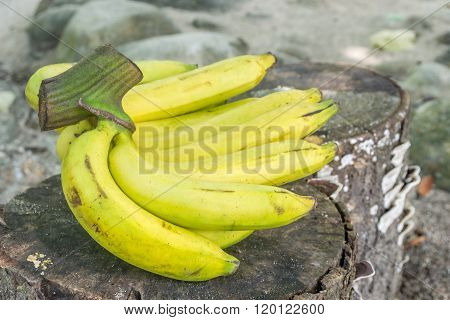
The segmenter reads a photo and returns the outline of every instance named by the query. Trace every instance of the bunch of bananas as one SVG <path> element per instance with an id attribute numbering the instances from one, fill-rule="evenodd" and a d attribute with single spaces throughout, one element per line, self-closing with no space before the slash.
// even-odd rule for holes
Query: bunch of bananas
<path id="1" fill-rule="evenodd" d="M 314 132 L 336 113 L 338 106 L 331 100 L 322 101 L 319 89 L 278 91 L 259 98 L 248 98 L 226 103 L 226 100 L 252 89 L 263 79 L 267 69 L 276 62 L 272 54 L 241 56 L 221 61 L 202 68 L 173 61 L 145 61 L 136 63 L 143 73 L 142 81 L 125 94 L 122 101 L 124 110 L 136 125 L 134 133 L 120 125 L 104 118 L 88 118 L 61 130 L 57 143 L 57 153 L 62 162 L 62 185 L 69 206 L 80 224 L 99 244 L 118 257 L 145 270 L 174 279 L 190 281 L 201 281 L 234 273 L 239 265 L 239 260 L 221 250 L 246 238 L 255 230 L 279 227 L 293 222 L 308 213 L 316 204 L 313 198 L 295 194 L 278 186 L 314 173 L 334 158 L 335 143 L 316 144 L 303 140 Z M 43 79 L 54 77 L 71 68 L 72 64 L 60 64 L 42 67 L 30 79 L 26 88 L 27 101 L 37 110 L 39 88 Z"/>

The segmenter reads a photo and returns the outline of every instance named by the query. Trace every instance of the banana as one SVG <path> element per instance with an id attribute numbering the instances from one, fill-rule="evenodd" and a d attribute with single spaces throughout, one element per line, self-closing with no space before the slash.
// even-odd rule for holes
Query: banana
<path id="1" fill-rule="evenodd" d="M 137 123 L 135 127 L 146 127 L 144 126 L 154 127 L 158 130 L 158 134 L 163 133 L 165 128 L 168 128 L 168 130 L 175 130 L 181 125 L 195 125 L 207 121 L 212 118 L 216 116 L 226 112 L 239 106 L 257 100 L 257 98 L 246 98 L 227 103 L 218 105 L 204 108 L 200 110 L 174 117 Z"/>
<path id="2" fill-rule="evenodd" d="M 248 161 L 241 163 L 230 161 L 231 165 L 219 167 L 216 169 L 199 169 L 189 176 L 199 179 L 210 181 L 268 185 L 279 186 L 305 177 L 315 173 L 334 159 L 336 147 L 334 143 L 328 143 L 314 147 L 305 147 L 306 141 L 300 141 L 301 146 L 296 149 L 289 150 L 268 156 L 255 161 Z"/>
<path id="3" fill-rule="evenodd" d="M 136 124 L 137 130 L 133 133 L 133 138 L 137 144 L 142 145 L 144 149 L 146 145 L 151 145 L 148 141 L 153 141 L 168 131 L 175 135 L 174 131 L 178 130 L 182 124 L 189 125 L 195 125 L 232 109 L 256 100 L 256 98 L 246 98 L 222 105 L 203 109 L 199 111 L 194 112 L 176 117 L 139 123 Z M 84 120 L 79 123 L 60 129 L 60 135 L 57 141 L 57 153 L 59 159 L 61 162 L 71 142 L 84 132 L 94 128 L 95 124 L 90 120 Z"/>
<path id="4" fill-rule="evenodd" d="M 142 207 L 163 219 L 183 227 L 206 230 L 226 230 L 235 231 L 265 229 L 286 225 L 302 217 L 312 209 L 315 203 L 313 198 L 299 196 L 289 191 L 277 187 L 247 184 L 225 183 L 212 182 L 169 174 L 151 173 L 145 172 L 143 165 L 145 160 L 140 157 L 138 150 L 128 133 L 121 133 L 114 138 L 114 145 L 109 155 L 109 168 L 114 179 L 123 192 Z"/>
<path id="5" fill-rule="evenodd" d="M 57 154 L 60 161 L 63 160 L 72 142 L 79 136 L 83 133 L 92 129 L 96 126 L 91 119 L 81 120 L 79 123 L 65 127 L 61 132 L 57 140 L 56 147 Z"/>
<path id="6" fill-rule="evenodd" d="M 201 230 L 197 230 L 193 229 L 192 231 L 208 239 L 216 244 L 222 248 L 222 249 L 227 248 L 243 240 L 252 234 L 254 230 L 234 231 L 223 231 Z"/>
<path id="7" fill-rule="evenodd" d="M 195 69 L 197 65 L 183 63 L 178 61 L 164 60 L 145 60 L 143 61 L 137 61 L 136 64 L 143 74 L 143 78 L 139 84 L 143 84 L 178 74 Z M 74 65 L 74 63 L 62 63 L 58 64 L 53 64 L 42 67 L 35 72 L 28 80 L 25 90 L 25 95 L 28 103 L 36 112 L 38 108 L 38 96 L 39 90 L 42 80 L 56 76 L 66 71 Z"/>
<path id="8" fill-rule="evenodd" d="M 209 158 L 202 162 L 145 162 L 149 171 L 164 173 L 168 172 L 184 176 L 211 181 L 272 185 L 277 186 L 303 178 L 316 172 L 335 157 L 335 146 L 332 142 L 318 146 L 303 140 L 285 139 L 223 155 Z M 95 127 L 92 121 L 85 120 L 77 124 L 66 127 L 62 132 L 57 141 L 57 151 L 58 157 L 62 161 L 71 143 L 82 133 Z M 130 145 L 128 151 L 123 146 L 123 152 L 134 152 Z"/>
<path id="9" fill-rule="evenodd" d="M 192 124 L 186 124 L 181 121 L 173 128 L 163 128 L 162 132 L 156 130 L 154 125 L 151 121 L 138 124 L 137 129 L 133 136 L 134 140 L 139 144 L 140 148 L 165 149 L 176 147 L 207 138 L 215 135 L 219 132 L 231 127 L 247 122 L 259 116 L 288 104 L 303 100 L 306 102 L 314 103 L 320 101 L 321 97 L 321 92 L 317 89 L 310 89 L 306 90 L 292 90 L 277 92 L 268 95 L 259 99 L 247 101 L 247 100 L 231 103 L 232 108 L 226 108 L 226 111 L 210 117 L 198 123 Z M 223 105 L 220 110 L 224 109 Z"/>
<path id="10" fill-rule="evenodd" d="M 172 173 L 210 181 L 271 185 L 277 186 L 306 177 L 316 172 L 333 159 L 335 155 L 335 147 L 332 143 L 316 146 L 305 141 L 288 139 L 275 142 L 212 158 L 199 165 L 198 163 L 182 163 L 160 162 L 152 165 L 151 172 L 158 171 L 162 173 Z M 86 120 L 65 128 L 57 140 L 57 152 L 58 156 L 61 162 L 71 143 L 81 134 L 95 127 L 90 121 Z"/>
<path id="11" fill-rule="evenodd" d="M 124 129 L 106 120 L 99 120 L 97 128 L 84 133 L 72 143 L 63 161 L 61 170 L 63 191 L 70 208 L 78 221 L 94 240 L 106 249 L 126 262 L 148 271 L 174 279 L 189 281 L 201 281 L 232 274 L 238 267 L 239 263 L 237 259 L 221 250 L 217 245 L 203 237 L 183 228 L 169 223 L 154 216 L 143 209 L 125 195 L 116 184 L 108 168 L 108 155 L 113 137 Z"/>
<path id="12" fill-rule="evenodd" d="M 286 105 L 265 113 L 251 120 L 207 138 L 180 146 L 161 150 L 148 145 L 149 141 L 143 150 L 144 155 L 150 163 L 154 161 L 185 162 L 207 161 L 211 158 L 275 141 L 288 137 L 294 139 L 300 139 L 314 132 L 333 116 L 337 112 L 338 108 L 336 104 L 330 100 L 315 104 L 310 103 L 304 100 L 302 102 Z"/>
<path id="13" fill-rule="evenodd" d="M 61 162 L 62 162 L 70 146 L 79 136 L 85 132 L 95 128 L 94 120 L 88 119 L 90 120 L 83 120 L 76 124 L 67 127 L 63 130 L 58 138 L 56 147 L 58 156 Z M 210 240 L 218 245 L 222 248 L 228 247 L 244 239 L 250 235 L 252 231 L 221 231 L 191 230 L 196 233 L 197 233 Z"/>
<path id="14" fill-rule="evenodd" d="M 168 139 L 173 142 L 178 139 L 174 136 L 179 134 L 184 128 L 195 128 L 201 124 L 208 123 L 217 116 L 230 112 L 233 110 L 249 103 L 258 100 L 255 98 L 247 98 L 216 106 L 207 108 L 175 117 L 136 123 L 136 130 L 133 134 L 133 138 L 136 143 L 141 145 L 145 148 L 146 145 L 154 146 L 155 145 L 161 146 L 165 145 L 164 139 Z"/>
<path id="15" fill-rule="evenodd" d="M 219 182 L 230 182 L 279 186 L 286 183 L 303 178 L 316 172 L 333 159 L 335 155 L 335 143 L 326 143 L 319 146 L 300 139 L 284 139 L 224 155 L 209 158 L 199 162 L 175 162 L 149 161 L 150 156 L 146 157 L 147 161 L 143 163 L 142 169 L 152 173 L 170 173 L 193 178 Z M 123 146 L 123 152 L 134 152 L 130 146 L 127 151 Z M 141 156 L 144 151 L 140 150 Z"/>
<path id="16" fill-rule="evenodd" d="M 253 88 L 262 80 L 266 72 L 276 61 L 275 57 L 269 53 L 261 55 L 250 55 L 240 56 L 220 61 L 204 67 L 181 74 L 138 86 L 126 93 L 122 102 L 125 111 L 135 123 L 171 117 L 191 112 L 230 98 Z"/>

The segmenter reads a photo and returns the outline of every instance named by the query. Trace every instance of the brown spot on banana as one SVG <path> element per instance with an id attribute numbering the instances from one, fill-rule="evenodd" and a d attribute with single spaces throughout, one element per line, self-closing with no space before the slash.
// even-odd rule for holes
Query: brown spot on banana
<path id="1" fill-rule="evenodd" d="M 97 233 L 101 233 L 101 231 L 99 227 L 95 222 L 92 226 L 92 229 Z"/>
<path id="2" fill-rule="evenodd" d="M 74 208 L 82 205 L 82 202 L 77 189 L 74 187 L 72 187 L 69 194 L 69 199 L 70 203 Z"/>
<path id="3" fill-rule="evenodd" d="M 197 189 L 200 190 L 210 192 L 216 192 L 231 193 L 236 192 L 233 190 L 224 190 L 212 189 L 202 188 Z"/>
<path id="4" fill-rule="evenodd" d="M 281 215 L 285 213 L 285 209 L 284 208 L 277 205 L 275 205 L 273 206 L 275 210 L 278 215 Z"/>
<path id="5" fill-rule="evenodd" d="M 198 275 L 201 271 L 203 268 L 204 270 L 204 267 L 200 267 L 200 268 L 189 274 L 189 276 L 194 276 Z"/>
<path id="6" fill-rule="evenodd" d="M 96 178 L 95 174 L 92 169 L 92 167 L 89 156 L 87 154 L 85 157 L 85 167 L 87 168 L 96 184 L 97 189 L 101 197 L 105 198 L 106 199 L 108 198 L 106 194 L 100 185 L 97 179 Z"/>
<path id="7" fill-rule="evenodd" d="M 163 220 L 161 224 L 163 228 L 170 230 L 172 229 L 172 226 L 168 223 L 167 223 L 164 221 Z"/>
<path id="8" fill-rule="evenodd" d="M 289 194 L 289 191 L 285 190 L 274 190 L 274 193 L 287 194 Z"/>

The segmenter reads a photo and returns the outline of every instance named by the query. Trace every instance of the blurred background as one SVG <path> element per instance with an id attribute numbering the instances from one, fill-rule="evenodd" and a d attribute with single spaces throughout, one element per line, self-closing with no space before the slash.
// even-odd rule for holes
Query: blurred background
<path id="1" fill-rule="evenodd" d="M 403 284 L 398 295 L 399 299 L 436 299 L 449 298 L 439 293 L 449 293 L 449 284 L 450 176 L 450 6 L 448 2 L 435 0 L 381 0 L 377 1 L 355 0 L 336 1 L 328 0 L 145 0 L 137 1 L 115 0 L 0 0 L 0 204 L 5 203 L 16 194 L 52 175 L 59 173 L 60 168 L 55 151 L 56 133 L 40 133 L 36 115 L 26 104 L 23 92 L 27 78 L 39 67 L 50 63 L 76 61 L 80 58 L 68 45 L 84 55 L 99 45 L 109 42 L 132 59 L 174 59 L 203 65 L 232 56 L 247 53 L 273 52 L 279 57 L 280 63 L 294 63 L 300 61 L 318 61 L 356 63 L 375 70 L 396 80 L 410 93 L 412 100 L 411 143 L 410 162 L 422 166 L 423 179 L 412 202 L 418 210 L 415 237 L 407 244 L 410 258 L 405 264 Z M 403 34 L 381 50 L 371 51 L 401 33 Z"/>

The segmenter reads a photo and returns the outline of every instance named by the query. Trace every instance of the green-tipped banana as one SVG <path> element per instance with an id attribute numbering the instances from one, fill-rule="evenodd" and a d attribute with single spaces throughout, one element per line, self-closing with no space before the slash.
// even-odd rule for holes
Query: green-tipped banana
<path id="1" fill-rule="evenodd" d="M 319 146 L 303 140 L 287 139 L 278 141 L 211 158 L 202 162 L 183 162 L 179 163 L 171 162 L 146 162 L 147 166 L 152 165 L 150 172 L 171 173 L 211 181 L 271 185 L 278 186 L 311 175 L 319 170 L 333 159 L 335 155 L 335 145 L 331 143 L 323 144 Z M 64 157 L 71 143 L 84 132 L 93 128 L 94 124 L 87 120 L 85 120 L 77 124 L 66 127 L 62 132 L 57 141 L 57 154 L 61 161 Z M 128 145 L 129 151 L 123 147 L 124 152 L 134 152 L 134 148 Z"/>
<path id="2" fill-rule="evenodd" d="M 163 219 L 181 226 L 194 229 L 211 230 L 249 230 L 264 229 L 282 226 L 290 223 L 302 217 L 313 208 L 315 201 L 312 197 L 299 196 L 287 190 L 275 187 L 249 184 L 223 183 L 205 181 L 176 175 L 146 172 L 145 161 L 140 155 L 129 134 L 123 133 L 114 138 L 115 144 L 109 154 L 109 167 L 112 175 L 118 186 L 132 199 L 144 208 Z"/>
<path id="3" fill-rule="evenodd" d="M 151 147 L 143 149 L 145 157 L 151 162 L 155 160 L 171 162 L 186 162 L 209 161 L 210 158 L 250 148 L 286 138 L 295 139 L 300 139 L 314 132 L 333 116 L 337 111 L 339 107 L 330 100 L 319 103 L 313 104 L 306 101 L 287 105 L 265 113 L 255 118 L 213 136 L 177 147 L 159 150 Z"/>
<path id="4" fill-rule="evenodd" d="M 206 238 L 210 240 L 222 248 L 222 249 L 227 248 L 245 239 L 249 236 L 254 232 L 253 230 L 237 231 L 223 231 L 201 230 L 191 230 L 196 233 L 197 233 Z"/>
<path id="5" fill-rule="evenodd" d="M 206 166 L 202 168 L 197 168 L 193 173 L 186 173 L 188 170 L 181 170 L 171 169 L 175 172 L 181 172 L 181 175 L 188 175 L 192 177 L 209 181 L 242 183 L 278 186 L 300 179 L 313 174 L 318 171 L 334 159 L 336 147 L 334 143 L 328 143 L 318 146 L 302 140 L 298 140 L 290 144 L 286 145 L 286 151 L 278 150 L 276 144 L 280 142 L 271 143 L 269 148 L 274 154 L 264 156 L 251 158 L 253 148 L 242 151 L 248 154 L 242 156 L 243 160 L 239 160 L 239 153 L 228 155 L 229 157 L 225 162 L 219 163 L 217 167 Z M 284 141 L 280 144 L 284 145 Z"/>
<path id="6" fill-rule="evenodd" d="M 145 60 L 135 62 L 143 74 L 143 78 L 139 84 L 143 84 L 182 73 L 195 69 L 198 66 L 190 64 L 186 64 L 178 61 L 164 60 Z M 56 76 L 66 71 L 74 65 L 73 63 L 62 63 L 58 64 L 53 64 L 42 67 L 35 72 L 28 80 L 25 90 L 25 95 L 28 103 L 34 110 L 38 110 L 38 93 L 42 80 Z"/>
<path id="7" fill-rule="evenodd" d="M 108 154 L 111 142 L 120 129 L 116 125 L 104 120 L 100 120 L 97 128 L 82 134 L 71 145 L 62 163 L 62 186 L 68 204 L 78 221 L 91 237 L 106 249 L 126 262 L 148 271 L 174 279 L 190 281 L 200 281 L 231 274 L 236 270 L 239 264 L 238 260 L 222 251 L 216 244 L 199 235 L 158 218 L 143 209 L 125 195 L 116 184 L 108 168 Z"/>
<path id="8" fill-rule="evenodd" d="M 240 56 L 220 61 L 210 65 L 178 75 L 170 77 L 135 87 L 125 95 L 122 101 L 125 112 L 132 118 L 133 122 L 140 122 L 171 117 L 190 112 L 221 102 L 252 89 L 262 80 L 267 71 L 276 61 L 275 57 L 269 53 L 261 55 L 250 55 Z"/>
<path id="9" fill-rule="evenodd" d="M 133 138 L 136 143 L 142 145 L 143 148 L 151 148 L 156 147 L 159 149 L 167 145 L 172 146 L 178 145 L 191 138 L 195 138 L 199 134 L 194 134 L 194 130 L 197 130 L 217 117 L 230 112 L 236 109 L 240 109 L 244 106 L 258 99 L 255 98 L 247 98 L 244 99 L 204 109 L 175 117 L 136 123 L 136 130 L 133 134 Z"/>
<path id="10" fill-rule="evenodd" d="M 246 98 L 232 102 L 206 108 L 200 110 L 174 117 L 137 123 L 136 124 L 136 130 L 132 136 L 136 143 L 143 140 L 150 139 L 161 136 L 167 132 L 171 132 L 173 134 L 175 130 L 179 130 L 180 126 L 194 126 L 206 122 L 215 117 L 240 106 L 257 100 L 257 98 Z M 150 127 L 150 130 L 146 129 Z"/>
<path id="11" fill-rule="evenodd" d="M 289 104 L 296 103 L 300 100 L 303 104 L 320 102 L 321 97 L 321 92 L 317 89 L 309 89 L 307 90 L 292 90 L 276 92 L 263 97 L 259 99 L 247 100 L 241 100 L 228 104 L 229 108 L 224 106 L 209 109 L 213 111 L 218 108 L 226 111 L 211 116 L 198 123 L 190 124 L 184 123 L 182 118 L 179 117 L 180 122 L 172 127 L 163 127 L 161 131 L 158 131 L 153 121 L 141 123 L 137 125 L 137 129 L 133 136 L 136 143 L 139 144 L 140 148 L 165 149 L 176 147 L 189 143 L 209 138 L 229 128 L 246 123 L 262 115 L 283 107 Z"/>
<path id="12" fill-rule="evenodd" d="M 212 157 L 204 161 L 190 162 L 164 162 L 156 160 L 150 162 L 150 155 L 146 156 L 145 169 L 153 173 L 170 173 L 211 181 L 270 185 L 277 186 L 306 177 L 318 171 L 325 165 L 332 161 L 335 155 L 335 143 L 329 143 L 318 145 L 299 139 L 285 139 L 250 148 L 224 155 Z M 133 152 L 133 148 L 129 146 L 127 151 L 123 148 L 124 152 Z"/>

